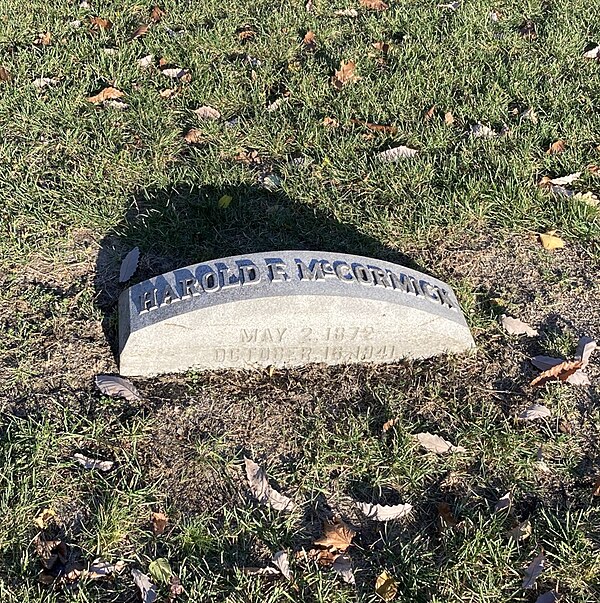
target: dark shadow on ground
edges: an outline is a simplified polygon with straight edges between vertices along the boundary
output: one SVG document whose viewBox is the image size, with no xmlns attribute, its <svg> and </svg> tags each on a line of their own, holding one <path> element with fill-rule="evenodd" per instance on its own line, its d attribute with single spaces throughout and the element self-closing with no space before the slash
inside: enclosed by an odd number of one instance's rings
<svg viewBox="0 0 600 603">
<path fill-rule="evenodd" d="M 333 213 L 324 212 L 304 203 L 295 202 L 281 191 L 272 192 L 254 185 L 216 186 L 200 186 L 184 184 L 172 188 L 144 190 L 137 195 L 122 222 L 101 240 L 95 275 L 96 302 L 103 314 L 103 331 L 116 357 L 117 322 L 116 305 L 119 293 L 128 286 L 157 275 L 192 264 L 228 256 L 278 250 L 312 250 L 363 255 L 404 265 L 422 271 L 408 256 L 393 250 L 336 218 Z M 119 266 L 124 255 L 137 245 L 141 253 L 139 267 L 133 278 L 126 284 L 119 284 Z M 224 198 L 231 197 L 230 205 L 223 207 L 218 202 Z"/>
</svg>

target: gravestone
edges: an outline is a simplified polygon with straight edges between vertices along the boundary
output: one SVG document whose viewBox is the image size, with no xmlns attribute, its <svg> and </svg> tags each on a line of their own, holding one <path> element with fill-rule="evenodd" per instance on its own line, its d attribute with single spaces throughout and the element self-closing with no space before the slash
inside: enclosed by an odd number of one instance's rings
<svg viewBox="0 0 600 603">
<path fill-rule="evenodd" d="M 456 298 L 448 285 L 425 274 L 391 263 L 360 256 L 310 251 L 278 251 L 223 258 L 169 272 L 130 287 L 121 294 L 119 301 L 119 329 L 120 373 L 127 376 L 149 376 L 192 369 L 207 369 L 298 366 L 309 363 L 384 363 L 406 358 L 423 358 L 445 353 L 461 352 L 474 347 L 474 342 Z"/>
</svg>

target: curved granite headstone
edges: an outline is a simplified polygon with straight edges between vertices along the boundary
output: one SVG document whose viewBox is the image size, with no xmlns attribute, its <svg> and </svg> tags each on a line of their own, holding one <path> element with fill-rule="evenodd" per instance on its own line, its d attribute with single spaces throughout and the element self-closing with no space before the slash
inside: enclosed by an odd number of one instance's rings
<svg viewBox="0 0 600 603">
<path fill-rule="evenodd" d="M 296 366 L 308 363 L 383 363 L 405 358 L 423 358 L 447 352 L 460 352 L 475 346 L 454 293 L 445 283 L 426 275 L 392 263 L 359 256 L 311 251 L 280 251 L 224 258 L 190 266 L 149 279 L 125 290 L 119 300 L 120 373 L 129 376 L 148 376 L 191 369 L 206 369 Z"/>
</svg>

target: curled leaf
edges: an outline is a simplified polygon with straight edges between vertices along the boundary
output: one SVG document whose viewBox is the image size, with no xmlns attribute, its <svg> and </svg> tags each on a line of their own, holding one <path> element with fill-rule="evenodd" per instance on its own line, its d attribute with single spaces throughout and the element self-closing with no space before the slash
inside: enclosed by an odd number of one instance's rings
<svg viewBox="0 0 600 603">
<path fill-rule="evenodd" d="M 361 5 L 368 9 L 372 10 L 381 11 L 386 10 L 390 7 L 382 0 L 360 0 Z"/>
<path fill-rule="evenodd" d="M 565 247 L 565 242 L 559 237 L 555 235 L 555 231 L 549 231 L 539 235 L 542 246 L 549 251 Z"/>
<path fill-rule="evenodd" d="M 367 503 L 355 502 L 356 505 L 367 518 L 379 521 L 387 521 L 404 517 L 408 515 L 413 509 L 412 505 L 408 504 L 401 504 L 392 506 L 380 505 L 379 504 L 375 505 Z"/>
<path fill-rule="evenodd" d="M 317 46 L 316 41 L 316 37 L 313 31 L 309 30 L 304 36 L 302 41 L 305 49 L 311 51 L 315 51 Z"/>
<path fill-rule="evenodd" d="M 575 361 L 564 361 L 559 364 L 554 366 L 543 372 L 536 378 L 531 383 L 532 386 L 541 386 L 550 381 L 555 380 L 565 381 L 578 370 L 582 368 L 583 364 L 579 359 Z"/>
<path fill-rule="evenodd" d="M 550 145 L 546 152 L 547 155 L 555 155 L 564 152 L 566 148 L 566 144 L 564 140 L 560 139 L 550 144 Z"/>
<path fill-rule="evenodd" d="M 104 472 L 110 470 L 114 464 L 114 461 L 109 461 L 91 458 L 79 453 L 77 453 L 72 456 L 76 460 L 86 469 L 92 470 L 97 469 Z"/>
<path fill-rule="evenodd" d="M 120 98 L 124 96 L 124 93 L 116 88 L 112 87 L 107 87 L 94 96 L 88 97 L 88 102 L 95 104 L 100 104 L 107 100 Z"/>
<path fill-rule="evenodd" d="M 508 492 L 499 499 L 494 508 L 494 513 L 498 513 L 500 511 L 505 510 L 510 511 L 512 504 L 512 492 Z"/>
<path fill-rule="evenodd" d="M 251 491 L 260 504 L 266 504 L 277 510 L 284 511 L 292 511 L 296 506 L 292 500 L 273 489 L 268 483 L 266 473 L 263 468 L 250 459 L 244 458 L 247 477 Z"/>
<path fill-rule="evenodd" d="M 168 522 L 168 517 L 164 513 L 158 512 L 152 512 L 151 517 L 151 523 L 153 532 L 155 535 L 159 535 L 163 534 L 167 526 Z"/>
<path fill-rule="evenodd" d="M 281 573 L 287 580 L 291 580 L 292 578 L 289 565 L 288 556 L 285 551 L 278 551 L 273 555 L 272 562 L 278 568 Z"/>
<path fill-rule="evenodd" d="M 381 152 L 376 155 L 376 159 L 382 162 L 396 162 L 405 159 L 415 157 L 419 151 L 402 145 Z"/>
<path fill-rule="evenodd" d="M 119 397 L 131 401 L 141 400 L 141 397 L 137 390 L 130 381 L 121 377 L 111 375 L 101 374 L 96 376 L 95 383 L 98 388 L 102 393 L 112 397 Z"/>
</svg>

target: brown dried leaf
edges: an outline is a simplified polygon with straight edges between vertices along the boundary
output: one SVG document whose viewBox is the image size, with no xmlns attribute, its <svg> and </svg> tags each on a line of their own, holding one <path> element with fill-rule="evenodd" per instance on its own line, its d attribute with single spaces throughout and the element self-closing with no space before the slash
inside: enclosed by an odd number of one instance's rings
<svg viewBox="0 0 600 603">
<path fill-rule="evenodd" d="M 53 509 L 47 508 L 42 511 L 39 516 L 34 519 L 33 523 L 41 529 L 45 529 L 49 524 L 56 517 L 56 513 Z"/>
<path fill-rule="evenodd" d="M 49 31 L 45 33 L 39 33 L 37 38 L 34 42 L 35 45 L 43 46 L 47 46 L 51 44 L 52 35 Z"/>
<path fill-rule="evenodd" d="M 425 113 L 423 119 L 425 120 L 423 121 L 428 121 L 433 117 L 436 107 L 435 105 L 432 105 L 430 109 Z"/>
<path fill-rule="evenodd" d="M 42 566 L 46 569 L 52 569 L 57 562 L 58 562 L 64 565 L 67 560 L 68 552 L 66 544 L 61 540 L 49 540 L 41 533 L 35 537 L 33 542 L 35 547 L 36 552 L 40 559 Z"/>
<path fill-rule="evenodd" d="M 387 4 L 381 0 L 360 0 L 360 4 L 366 8 L 372 10 L 380 11 L 385 10 L 389 8 Z"/>
<path fill-rule="evenodd" d="M 316 42 L 316 37 L 314 31 L 308 30 L 304 37 L 302 41 L 304 46 L 306 50 L 312 51 L 316 50 L 317 45 Z"/>
<path fill-rule="evenodd" d="M 565 242 L 559 237 L 555 235 L 555 231 L 549 231 L 539 235 L 542 246 L 546 249 L 550 251 L 561 248 L 565 247 Z"/>
<path fill-rule="evenodd" d="M 198 118 L 206 120 L 217 120 L 221 118 L 220 112 L 216 109 L 210 106 L 202 106 L 197 109 L 193 110 L 193 112 Z"/>
<path fill-rule="evenodd" d="M 449 452 L 466 452 L 466 449 L 460 446 L 455 446 L 441 437 L 427 432 L 420 433 L 415 436 L 422 447 L 429 451 L 439 454 L 443 454 Z"/>
<path fill-rule="evenodd" d="M 326 567 L 331 565 L 334 561 L 338 554 L 326 549 L 312 549 L 309 551 L 299 551 L 296 555 L 297 558 L 306 557 L 315 561 L 320 565 Z"/>
<path fill-rule="evenodd" d="M 178 95 L 180 89 L 176 88 L 169 88 L 159 92 L 159 94 L 162 98 L 167 99 L 172 98 Z"/>
<path fill-rule="evenodd" d="M 600 174 L 600 166 L 592 164 L 589 164 L 586 169 L 591 173 L 595 175 Z M 1 76 L 0 78 L 1 80 Z"/>
<path fill-rule="evenodd" d="M 455 120 L 452 113 L 448 111 L 448 112 L 445 113 L 444 118 L 444 123 L 449 126 L 453 125 Z"/>
<path fill-rule="evenodd" d="M 454 516 L 452 512 L 449 504 L 445 502 L 440 502 L 442 503 L 438 503 L 438 513 L 443 527 L 454 527 L 458 525 L 458 522 Z"/>
<path fill-rule="evenodd" d="M 149 29 L 149 25 L 145 24 L 141 24 L 131 35 L 129 40 L 133 40 L 142 36 L 146 35 Z"/>
<path fill-rule="evenodd" d="M 0 81 L 8 82 L 11 81 L 12 77 L 11 73 L 4 67 L 0 65 Z"/>
<path fill-rule="evenodd" d="M 101 374 L 96 376 L 95 383 L 98 388 L 102 393 L 112 397 L 116 397 L 123 398 L 129 401 L 136 401 L 141 399 L 140 394 L 130 381 L 122 377 L 111 375 Z"/>
<path fill-rule="evenodd" d="M 152 22 L 156 23 L 160 22 L 165 15 L 166 13 L 157 5 L 156 5 L 152 7 L 150 14 L 150 18 Z"/>
<path fill-rule="evenodd" d="M 530 360 L 533 365 L 540 370 L 545 371 L 564 362 L 564 359 L 560 358 L 556 358 L 540 355 L 531 358 Z"/>
<path fill-rule="evenodd" d="M 241 42 L 247 42 L 251 40 L 256 36 L 256 32 L 252 29 L 250 25 L 245 25 L 237 30 L 238 37 Z"/>
<path fill-rule="evenodd" d="M 506 332 L 510 334 L 517 335 L 525 334 L 531 337 L 537 336 L 539 332 L 526 323 L 520 320 L 506 315 L 502 315 L 501 319 L 501 323 Z"/>
<path fill-rule="evenodd" d="M 284 511 L 291 511 L 295 509 L 296 505 L 291 499 L 281 494 L 272 488 L 268 483 L 266 473 L 263 468 L 250 459 L 244 457 L 247 477 L 251 491 L 260 504 L 266 504 L 277 510 Z"/>
<path fill-rule="evenodd" d="M 530 589 L 534 587 L 537 579 L 543 571 L 546 560 L 543 550 L 538 556 L 536 556 L 525 571 L 525 576 L 523 580 L 522 588 L 526 589 Z"/>
<path fill-rule="evenodd" d="M 381 124 L 377 124 L 356 119 L 352 119 L 351 122 L 354 124 L 361 125 L 365 127 L 370 130 L 374 131 L 393 135 L 397 133 L 397 127 L 389 125 Z"/>
<path fill-rule="evenodd" d="M 323 120 L 323 125 L 326 127 L 336 128 L 339 127 L 339 122 L 333 118 L 325 116 Z"/>
<path fill-rule="evenodd" d="M 112 87 L 105 88 L 96 95 L 87 98 L 88 102 L 95 104 L 100 104 L 106 100 L 122 98 L 125 94 L 116 88 Z"/>
<path fill-rule="evenodd" d="M 384 433 L 391 429 L 394 425 L 400 421 L 401 420 L 397 418 L 393 418 L 385 422 L 382 428 L 382 432 Z"/>
<path fill-rule="evenodd" d="M 348 525 L 339 517 L 335 517 L 332 521 L 326 520 L 323 527 L 324 535 L 313 543 L 316 545 L 342 552 L 346 551 L 351 544 L 356 531 Z"/>
<path fill-rule="evenodd" d="M 565 140 L 559 139 L 550 145 L 546 152 L 547 155 L 552 155 L 559 154 L 565 151 L 566 147 Z"/>
<path fill-rule="evenodd" d="M 198 144 L 205 144 L 208 140 L 207 138 L 201 130 L 195 128 L 191 128 L 183 137 L 186 142 L 191 145 Z"/>
<path fill-rule="evenodd" d="M 105 19 L 98 17 L 92 17 L 90 20 L 92 31 L 104 30 L 108 30 L 112 28 L 112 23 L 109 19 Z"/>
<path fill-rule="evenodd" d="M 582 368 L 583 364 L 579 359 L 575 361 L 565 361 L 543 372 L 531 382 L 531 386 L 541 386 L 550 381 L 555 380 L 565 381 L 578 370 Z"/>
<path fill-rule="evenodd" d="M 385 55 L 387 55 L 391 47 L 390 43 L 382 41 L 378 41 L 380 42 L 374 42 L 372 45 L 375 49 L 381 52 Z"/>
<path fill-rule="evenodd" d="M 159 535 L 163 534 L 167 526 L 168 522 L 168 518 L 164 513 L 158 512 L 152 512 L 150 521 L 151 521 L 152 528 L 154 535 Z"/>
<path fill-rule="evenodd" d="M 340 63 L 340 69 L 335 72 L 331 79 L 331 83 L 336 89 L 341 90 L 345 85 L 357 81 L 361 78 L 355 74 L 356 65 L 353 61 L 343 62 Z"/>
</svg>

